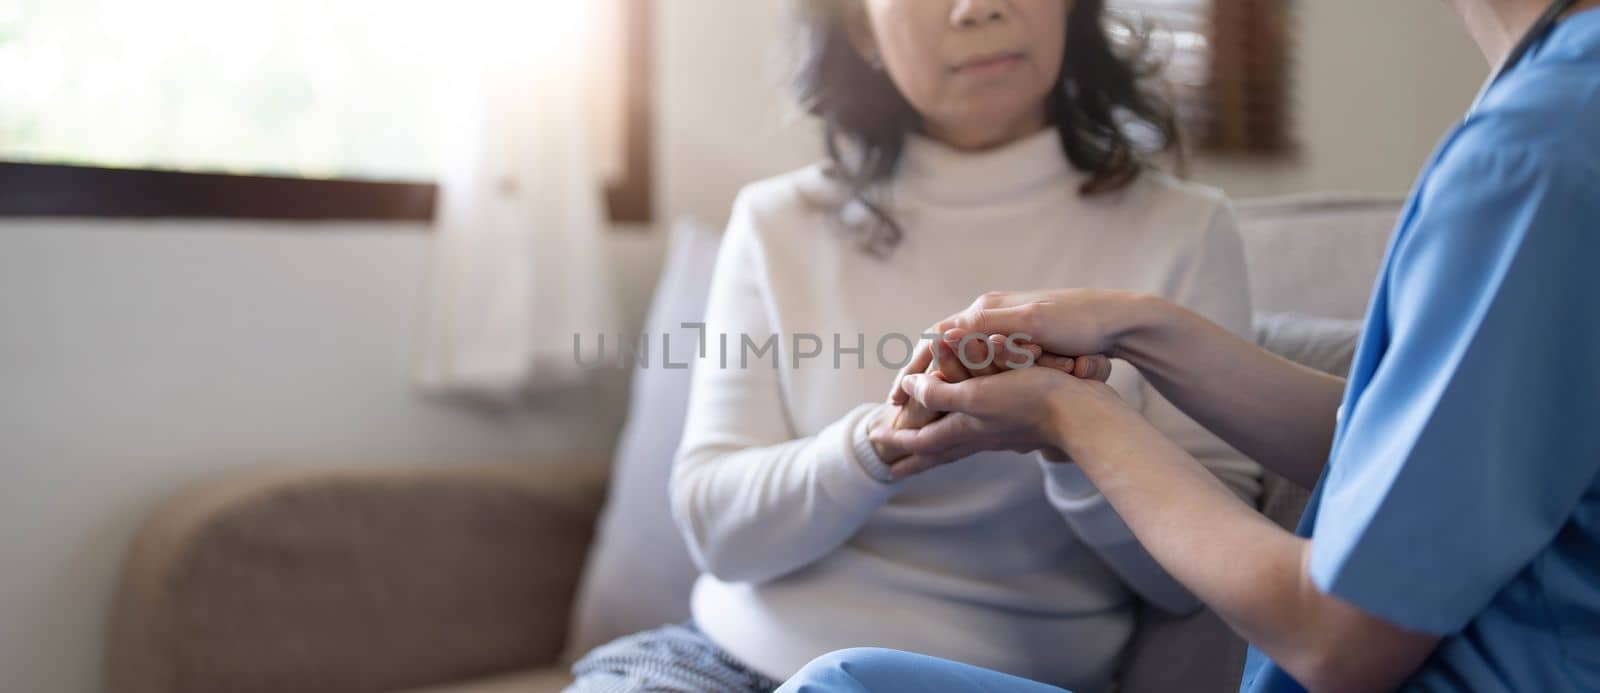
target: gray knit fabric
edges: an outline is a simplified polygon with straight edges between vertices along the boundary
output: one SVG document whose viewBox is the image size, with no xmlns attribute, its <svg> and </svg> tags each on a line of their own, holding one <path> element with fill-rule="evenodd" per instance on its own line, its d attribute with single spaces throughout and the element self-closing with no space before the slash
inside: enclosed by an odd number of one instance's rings
<svg viewBox="0 0 1600 693">
<path fill-rule="evenodd" d="M 781 683 L 751 670 L 724 651 L 691 624 L 670 625 L 624 637 L 595 649 L 574 664 L 572 672 L 576 680 L 565 693 L 633 693 L 637 692 L 686 693 L 772 693 Z"/>
</svg>

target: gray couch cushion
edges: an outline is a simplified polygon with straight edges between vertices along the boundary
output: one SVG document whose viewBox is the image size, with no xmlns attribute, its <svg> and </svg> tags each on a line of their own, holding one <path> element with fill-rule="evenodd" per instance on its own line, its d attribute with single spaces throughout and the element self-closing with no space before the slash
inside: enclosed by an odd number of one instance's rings
<svg viewBox="0 0 1600 693">
<path fill-rule="evenodd" d="M 1359 341 L 1363 321 L 1330 318 L 1292 313 L 1256 313 L 1254 321 L 1255 342 L 1265 349 L 1292 361 L 1324 372 L 1343 377 L 1347 374 Z"/>
<path fill-rule="evenodd" d="M 662 335 L 670 335 L 670 362 L 676 364 L 693 363 L 699 332 L 679 325 L 702 321 L 721 235 L 695 222 L 680 222 L 675 229 L 645 328 L 651 340 L 651 364 L 635 371 L 627 423 L 615 455 L 608 499 L 581 586 L 565 660 L 570 662 L 600 644 L 629 633 L 689 618 L 689 589 L 698 573 L 671 517 L 667 489 L 672 461 L 681 437 L 690 389 L 690 369 L 663 369 L 660 354 Z"/>
<path fill-rule="evenodd" d="M 1403 201 L 1395 196 L 1299 196 L 1243 202 L 1235 206 L 1250 274 L 1254 310 L 1265 313 L 1296 313 L 1342 319 L 1363 318 L 1371 290 Z"/>
</svg>

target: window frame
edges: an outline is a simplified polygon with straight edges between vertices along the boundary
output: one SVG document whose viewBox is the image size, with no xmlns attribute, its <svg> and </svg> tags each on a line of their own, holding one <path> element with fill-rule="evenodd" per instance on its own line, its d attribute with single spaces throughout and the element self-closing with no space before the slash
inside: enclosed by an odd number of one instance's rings
<svg viewBox="0 0 1600 693">
<path fill-rule="evenodd" d="M 1205 44 L 1199 51 L 1186 51 L 1174 43 L 1173 64 L 1190 63 L 1203 58 L 1204 75 L 1189 75 L 1190 81 L 1168 79 L 1167 94 L 1176 110 L 1188 144 L 1194 151 L 1208 155 L 1241 156 L 1259 160 L 1291 158 L 1299 152 L 1293 120 L 1294 101 L 1292 64 L 1295 47 L 1290 0 L 1119 0 L 1108 4 L 1108 10 L 1130 12 L 1139 28 L 1204 34 Z"/>
<path fill-rule="evenodd" d="M 434 182 L 403 182 L 340 178 L 328 179 L 165 170 L 146 168 L 112 168 L 67 164 L 0 161 L 0 217 L 189 218 L 260 220 L 351 220 L 432 222 L 437 207 L 438 185 Z M 621 178 L 605 187 L 604 196 L 610 221 L 619 224 L 648 224 L 654 220 L 652 135 L 651 15 L 653 0 L 624 0 L 621 16 L 624 57 L 624 166 Z"/>
</svg>

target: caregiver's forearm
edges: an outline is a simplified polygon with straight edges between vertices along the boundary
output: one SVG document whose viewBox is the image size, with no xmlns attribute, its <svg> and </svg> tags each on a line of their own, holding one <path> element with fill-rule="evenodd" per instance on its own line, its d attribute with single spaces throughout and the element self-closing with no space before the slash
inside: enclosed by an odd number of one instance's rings
<svg viewBox="0 0 1600 693">
<path fill-rule="evenodd" d="M 1404 632 L 1316 589 L 1307 571 L 1308 542 L 1279 528 L 1245 504 L 1185 452 L 1128 411 L 1100 418 L 1077 416 L 1076 430 L 1063 423 L 1060 443 L 1111 504 L 1151 555 L 1242 635 L 1282 665 L 1297 680 L 1312 690 L 1392 690 L 1424 660 L 1437 642 L 1431 637 Z"/>
<path fill-rule="evenodd" d="M 1152 296 L 1133 299 L 1112 355 L 1132 363 L 1158 391 L 1181 410 L 1246 455 L 1308 489 L 1315 484 L 1332 445 L 1336 414 L 1344 387 L 1344 380 L 1294 363 L 1273 354 L 1182 307 Z"/>
</svg>

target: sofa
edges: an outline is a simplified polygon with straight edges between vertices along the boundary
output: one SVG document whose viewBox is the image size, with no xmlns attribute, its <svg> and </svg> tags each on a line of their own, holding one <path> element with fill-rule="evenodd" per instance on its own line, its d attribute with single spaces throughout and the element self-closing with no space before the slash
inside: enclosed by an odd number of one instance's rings
<svg viewBox="0 0 1600 693">
<path fill-rule="evenodd" d="M 521 460 L 489 465 L 268 467 L 244 470 L 184 488 L 152 512 L 130 546 L 115 594 L 106 647 L 105 684 L 109 693 L 356 692 L 509 693 L 561 690 L 570 660 L 613 636 L 687 618 L 687 594 L 695 571 L 669 517 L 666 496 L 667 470 L 682 427 L 689 372 L 656 368 L 636 371 L 627 424 L 613 459 Z M 1391 198 L 1322 196 L 1260 201 L 1237 205 L 1257 312 L 1256 341 L 1287 357 L 1340 375 L 1348 366 L 1366 301 L 1401 203 Z M 1221 691 L 1235 688 L 1245 648 L 1210 611 L 1177 618 L 1140 606 L 1138 630 L 1120 668 L 1117 687 L 1123 691 Z M 672 361 L 685 362 L 695 341 L 680 323 L 699 319 L 719 235 L 690 222 L 676 227 L 645 330 L 673 334 Z M 1295 524 L 1307 492 L 1268 473 L 1260 509 L 1286 528 Z"/>
</svg>

